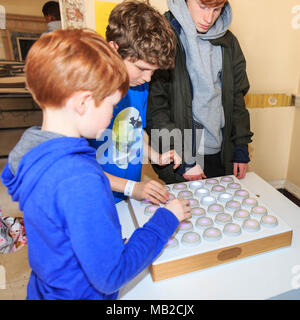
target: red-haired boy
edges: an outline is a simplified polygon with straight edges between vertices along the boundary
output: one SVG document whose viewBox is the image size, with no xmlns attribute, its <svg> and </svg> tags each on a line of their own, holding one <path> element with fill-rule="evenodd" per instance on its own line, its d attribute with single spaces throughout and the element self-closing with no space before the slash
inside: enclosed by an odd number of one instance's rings
<svg viewBox="0 0 300 320">
<path fill-rule="evenodd" d="M 173 200 L 164 208 L 159 208 L 147 224 L 135 231 L 127 243 L 122 240 L 121 229 L 109 182 L 95 158 L 95 149 L 90 147 L 86 139 L 98 137 L 111 121 L 114 106 L 127 93 L 129 81 L 125 66 L 120 58 L 101 37 L 94 33 L 75 30 L 58 30 L 42 37 L 31 48 L 26 59 L 26 85 L 43 112 L 43 123 L 41 128 L 34 127 L 27 130 L 9 156 L 8 162 L 2 174 L 2 182 L 6 186 L 14 201 L 18 201 L 24 217 L 28 241 L 29 264 L 32 269 L 27 291 L 27 299 L 117 299 L 119 288 L 149 265 L 160 252 L 178 226 L 180 221 L 190 216 L 190 208 L 187 201 Z"/>
</svg>

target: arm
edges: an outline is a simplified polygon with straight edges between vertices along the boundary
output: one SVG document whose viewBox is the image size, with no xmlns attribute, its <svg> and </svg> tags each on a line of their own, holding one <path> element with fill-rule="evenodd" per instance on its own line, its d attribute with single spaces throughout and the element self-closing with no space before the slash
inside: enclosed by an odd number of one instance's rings
<svg viewBox="0 0 300 320">
<path fill-rule="evenodd" d="M 151 146 L 157 153 L 163 154 L 172 150 L 174 150 L 182 159 L 183 164 L 184 162 L 184 149 L 182 128 L 178 124 L 179 119 L 183 119 L 182 113 L 184 113 L 184 110 L 177 110 L 179 105 L 172 103 L 174 92 L 172 92 L 172 83 L 175 71 L 157 70 L 152 77 L 150 84 L 150 86 L 147 109 L 147 125 L 146 130 L 150 138 Z M 174 169 L 172 165 L 160 166 L 152 162 L 152 167 L 158 175 L 160 179 L 168 183 L 173 183 L 185 180 L 180 173 L 174 172 Z M 163 147 L 163 136 L 165 139 L 167 144 Z M 171 139 L 167 139 L 168 135 Z M 162 130 L 166 131 L 164 134 Z M 180 143 L 174 143 L 176 141 Z"/>
<path fill-rule="evenodd" d="M 166 129 L 170 131 L 176 128 L 174 121 L 172 121 L 171 116 L 170 96 L 171 76 L 171 71 L 165 70 L 157 70 L 153 75 L 151 81 L 149 85 L 149 92 L 147 108 L 147 134 L 151 137 L 151 129 Z"/>
<path fill-rule="evenodd" d="M 107 177 L 109 180 L 111 187 L 112 191 L 122 193 L 124 194 L 125 187 L 128 181 L 127 179 L 124 179 L 110 174 L 106 172 L 104 172 Z"/>
<path fill-rule="evenodd" d="M 240 46 L 236 38 L 233 35 L 233 44 L 232 49 L 233 65 L 234 87 L 233 121 L 232 140 L 235 146 L 233 158 L 234 166 L 234 174 L 238 179 L 244 178 L 247 171 L 248 163 L 250 160 L 248 150 L 248 144 L 252 141 L 251 138 L 253 134 L 250 130 L 250 119 L 248 110 L 246 109 L 244 97 L 247 93 L 250 87 L 246 71 L 246 61 Z"/>
<path fill-rule="evenodd" d="M 176 170 L 180 165 L 182 161 L 180 157 L 175 150 L 171 150 L 162 154 L 159 153 L 152 148 L 149 144 L 149 138 L 146 131 L 144 131 L 143 140 L 144 144 L 143 151 L 143 155 L 145 159 L 149 159 L 152 163 L 160 165 L 158 166 L 163 166 L 168 165 L 173 162 L 174 162 L 174 164 L 173 169 Z"/>
<path fill-rule="evenodd" d="M 151 139 L 151 145 L 157 152 L 162 154 L 171 150 L 175 150 L 179 155 L 183 155 L 183 145 L 181 144 L 175 143 L 175 141 L 182 141 L 182 133 L 175 118 L 181 115 L 175 115 L 178 110 L 175 110 L 175 107 L 172 102 L 173 98 L 173 94 L 171 88 L 174 75 L 172 75 L 172 71 L 168 70 L 157 70 L 152 77 L 149 87 L 149 92 L 147 108 L 147 124 L 146 129 L 147 133 Z M 155 136 L 158 130 L 165 130 L 167 135 L 170 134 L 172 137 L 167 145 L 166 144 L 162 150 L 162 136 Z"/>
<path fill-rule="evenodd" d="M 168 209 L 160 208 L 142 228 L 138 228 L 133 234 L 127 244 L 122 243 L 121 229 L 109 186 L 104 177 L 91 173 L 78 177 L 66 180 L 58 186 L 56 194 L 57 207 L 66 220 L 66 231 L 69 236 L 73 250 L 84 272 L 91 283 L 98 291 L 108 294 L 115 292 L 123 285 L 134 277 L 152 262 L 178 227 L 179 221 Z M 175 199 L 182 207 L 179 216 L 181 220 L 190 217 L 190 212 L 182 210 L 184 202 Z"/>
<path fill-rule="evenodd" d="M 151 201 L 153 203 L 158 204 L 167 202 L 169 198 L 169 192 L 165 189 L 163 185 L 153 180 L 150 181 L 136 182 L 132 193 L 132 198 L 138 200 L 142 200 L 146 199 Z M 124 194 L 124 192 L 126 185 L 129 180 L 114 176 L 106 172 L 104 172 L 109 180 L 111 187 L 112 191 L 119 192 Z"/>
</svg>

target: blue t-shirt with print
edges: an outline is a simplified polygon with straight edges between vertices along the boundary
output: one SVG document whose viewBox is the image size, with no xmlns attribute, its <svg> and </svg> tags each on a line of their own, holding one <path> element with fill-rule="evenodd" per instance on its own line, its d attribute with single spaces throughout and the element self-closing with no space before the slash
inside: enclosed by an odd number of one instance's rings
<svg viewBox="0 0 300 320">
<path fill-rule="evenodd" d="M 146 112 L 149 83 L 147 83 L 142 85 L 130 88 L 127 94 L 117 105 L 114 109 L 113 118 L 109 126 L 99 139 L 95 139 L 89 140 L 90 145 L 97 149 L 97 160 L 101 165 L 104 171 L 112 175 L 122 178 L 136 181 L 140 181 L 142 168 L 143 156 L 143 130 L 146 125 Z M 127 198 L 121 193 L 114 192 L 114 198 L 116 203 Z"/>
</svg>

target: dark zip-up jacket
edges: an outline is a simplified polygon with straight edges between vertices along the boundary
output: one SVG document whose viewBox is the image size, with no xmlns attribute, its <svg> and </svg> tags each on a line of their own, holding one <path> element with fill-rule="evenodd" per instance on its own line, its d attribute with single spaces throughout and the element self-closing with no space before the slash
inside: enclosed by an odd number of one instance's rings
<svg viewBox="0 0 300 320">
<path fill-rule="evenodd" d="M 250 130 L 250 124 L 249 113 L 245 106 L 244 97 L 249 89 L 249 84 L 246 72 L 246 62 L 238 41 L 231 31 L 227 31 L 225 35 L 220 38 L 211 40 L 212 45 L 221 46 L 223 51 L 222 97 L 225 119 L 225 125 L 222 131 L 223 135 L 222 152 L 222 159 L 226 174 L 233 174 L 233 159 L 235 150 L 238 151 L 245 150 L 251 141 L 253 134 Z M 193 90 L 186 64 L 186 58 L 184 49 L 180 41 L 179 35 L 181 27 L 170 11 L 164 14 L 170 22 L 174 30 L 177 37 L 177 51 L 174 70 L 157 70 L 152 77 L 148 99 L 147 116 L 147 127 L 146 129 L 151 141 L 151 129 L 166 129 L 170 131 L 174 129 L 180 129 L 183 138 L 185 129 L 194 129 L 192 108 Z M 174 183 L 185 180 L 182 175 L 173 171 L 173 164 L 162 167 L 154 164 L 153 168 L 160 178 L 167 183 Z M 182 143 L 182 150 L 176 150 L 179 154 L 183 156 L 183 164 L 185 160 L 183 151 L 184 145 Z M 195 143 L 195 138 L 194 134 L 191 144 Z M 171 142 L 170 148 L 175 148 Z M 188 139 L 184 142 L 187 143 Z"/>
</svg>

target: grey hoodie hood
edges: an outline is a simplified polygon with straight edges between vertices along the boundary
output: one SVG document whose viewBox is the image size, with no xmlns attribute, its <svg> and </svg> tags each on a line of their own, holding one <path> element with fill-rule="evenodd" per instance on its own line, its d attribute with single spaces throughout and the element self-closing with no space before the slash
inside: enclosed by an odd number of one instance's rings
<svg viewBox="0 0 300 320">
<path fill-rule="evenodd" d="M 19 164 L 21 160 L 27 152 L 28 153 L 32 149 L 42 143 L 48 140 L 55 138 L 63 137 L 64 136 L 53 132 L 46 131 L 42 131 L 40 127 L 35 126 L 26 130 L 23 134 L 20 140 L 14 148 L 10 153 L 8 159 L 9 167 L 13 175 L 16 175 Z"/>
<path fill-rule="evenodd" d="M 213 46 L 208 40 L 216 39 L 224 36 L 232 22 L 232 10 L 230 4 L 227 2 L 220 16 L 212 27 L 205 33 L 198 33 L 186 4 L 186 0 L 167 0 L 168 7 L 182 28 L 179 36 L 186 53 L 186 62 L 193 88 L 193 116 L 195 121 L 204 127 L 204 141 L 203 141 L 205 154 L 216 154 L 221 150 L 222 140 L 222 134 L 221 130 L 225 123 L 222 102 L 222 85 L 223 55 L 221 46 Z"/>
<path fill-rule="evenodd" d="M 226 3 L 222 12 L 220 16 L 212 27 L 205 33 L 198 33 L 189 11 L 186 4 L 186 0 L 167 0 L 168 7 L 180 24 L 186 34 L 190 35 L 199 36 L 201 39 L 206 40 L 216 39 L 222 37 L 226 32 L 230 26 L 232 22 L 232 9 L 229 3 Z"/>
</svg>

